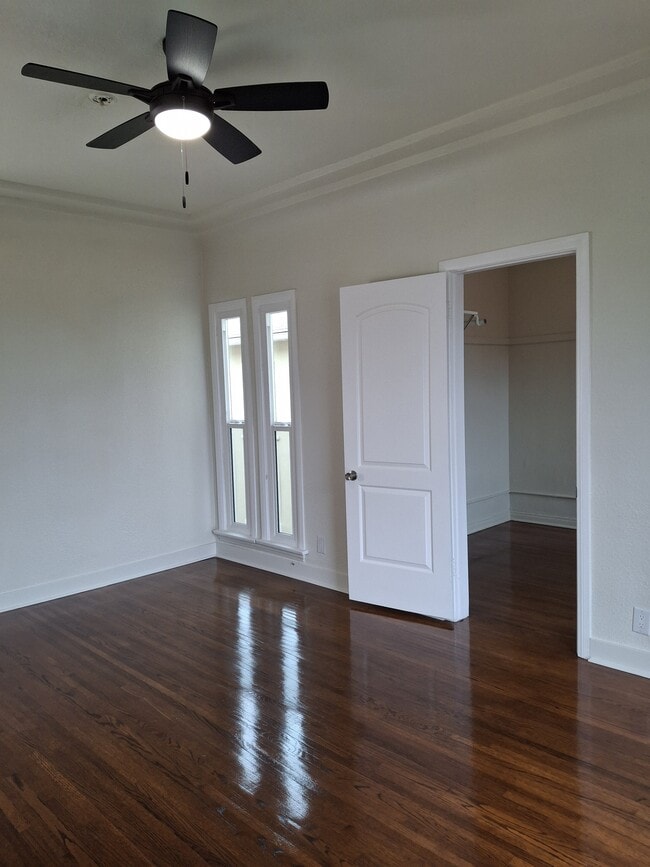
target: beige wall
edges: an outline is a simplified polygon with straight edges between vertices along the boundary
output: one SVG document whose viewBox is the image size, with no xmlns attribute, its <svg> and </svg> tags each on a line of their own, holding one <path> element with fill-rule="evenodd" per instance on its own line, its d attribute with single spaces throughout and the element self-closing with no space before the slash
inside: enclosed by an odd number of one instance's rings
<svg viewBox="0 0 650 867">
<path fill-rule="evenodd" d="M 471 533 L 510 519 L 509 341 L 509 299 L 508 268 L 465 275 L 464 284 L 465 309 L 478 311 L 485 324 L 481 326 L 471 325 L 464 331 L 465 349 L 465 398 L 466 464 L 468 514 L 468 530 Z"/>
<path fill-rule="evenodd" d="M 295 287 L 297 291 L 300 372 L 303 401 L 307 528 L 312 550 L 316 533 L 327 536 L 327 557 L 309 559 L 327 581 L 345 571 L 345 541 L 338 292 L 340 286 L 436 270 L 438 261 L 584 231 L 592 233 L 592 463 L 593 637 L 600 641 L 641 652 L 650 650 L 648 638 L 631 633 L 632 605 L 650 606 L 646 537 L 650 514 L 650 463 L 647 459 L 647 432 L 650 427 L 650 405 L 638 396 L 646 393 L 650 374 L 648 281 L 650 253 L 648 242 L 650 106 L 643 95 L 438 161 L 425 164 L 281 211 L 227 226 L 205 240 L 207 290 L 211 301 Z"/>
<path fill-rule="evenodd" d="M 195 241 L 171 232 L 61 214 L 11 203 L 0 207 L 0 610 L 153 571 L 213 549 L 213 492 L 207 382 L 202 315 L 204 306 L 199 248 Z"/>
<path fill-rule="evenodd" d="M 482 327 L 469 326 L 465 332 L 465 388 L 468 527 L 471 532 L 511 519 L 561 526 L 575 526 L 576 461 L 575 456 L 575 258 L 567 257 L 465 275 L 465 308 L 478 311 L 488 322 Z"/>
<path fill-rule="evenodd" d="M 514 339 L 524 339 L 531 337 L 547 336 L 554 338 L 559 334 L 566 335 L 575 334 L 576 304 L 575 256 L 563 257 L 515 266 L 508 268 L 509 294 L 509 336 Z"/>
<path fill-rule="evenodd" d="M 508 268 L 510 345 L 509 353 L 510 411 L 510 476 L 512 517 L 571 526 L 575 519 L 576 455 L 575 297 L 575 258 L 567 257 Z"/>
</svg>

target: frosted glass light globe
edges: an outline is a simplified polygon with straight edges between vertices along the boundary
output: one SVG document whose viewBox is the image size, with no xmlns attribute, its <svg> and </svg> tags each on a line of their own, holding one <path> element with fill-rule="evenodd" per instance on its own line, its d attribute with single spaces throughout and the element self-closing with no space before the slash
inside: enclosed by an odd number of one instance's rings
<svg viewBox="0 0 650 867">
<path fill-rule="evenodd" d="M 159 112 L 154 119 L 155 125 L 164 134 L 172 138 L 180 140 L 191 140 L 201 137 L 209 130 L 211 123 L 210 119 L 203 113 L 190 109 L 169 109 Z"/>
</svg>

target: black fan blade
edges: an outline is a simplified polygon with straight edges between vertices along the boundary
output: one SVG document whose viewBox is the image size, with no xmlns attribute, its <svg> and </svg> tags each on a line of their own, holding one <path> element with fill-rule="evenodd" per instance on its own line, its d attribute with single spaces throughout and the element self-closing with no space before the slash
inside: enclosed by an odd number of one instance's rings
<svg viewBox="0 0 650 867">
<path fill-rule="evenodd" d="M 189 76 L 198 87 L 203 83 L 212 59 L 217 33 L 217 26 L 203 19 L 177 11 L 169 10 L 168 13 L 164 46 L 166 56 L 168 76 L 170 80 L 179 75 Z"/>
<path fill-rule="evenodd" d="M 148 89 L 106 79 L 33 63 L 27 63 L 21 70 L 22 75 L 38 79 L 90 89 L 112 93 L 131 96 L 149 102 L 151 93 Z"/>
<path fill-rule="evenodd" d="M 154 122 L 151 118 L 150 113 L 146 112 L 123 123 L 87 143 L 87 147 L 106 149 L 114 149 L 130 141 L 150 129 L 154 126 Z"/>
<path fill-rule="evenodd" d="M 214 107 L 230 110 L 257 111 L 313 110 L 327 108 L 329 101 L 328 88 L 326 82 L 290 82 L 221 88 L 214 91 Z"/>
<path fill-rule="evenodd" d="M 237 164 L 244 162 L 260 154 L 261 150 L 249 139 L 245 135 L 219 116 L 213 115 L 211 129 L 203 137 L 211 146 L 225 157 L 232 163 Z"/>
</svg>

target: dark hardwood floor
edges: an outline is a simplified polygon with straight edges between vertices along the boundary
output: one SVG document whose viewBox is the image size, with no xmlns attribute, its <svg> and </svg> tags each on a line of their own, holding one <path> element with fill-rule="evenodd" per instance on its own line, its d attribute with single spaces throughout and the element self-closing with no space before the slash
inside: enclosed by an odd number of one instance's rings
<svg viewBox="0 0 650 867">
<path fill-rule="evenodd" d="M 650 681 L 591 665 L 575 657 L 575 557 L 573 532 L 508 523 L 470 538 L 472 616 L 455 628 L 352 606 L 343 595 L 221 561 L 210 561 L 0 616 L 0 865 L 276 864 L 439 865 L 637 865 L 650 863 Z"/>
</svg>

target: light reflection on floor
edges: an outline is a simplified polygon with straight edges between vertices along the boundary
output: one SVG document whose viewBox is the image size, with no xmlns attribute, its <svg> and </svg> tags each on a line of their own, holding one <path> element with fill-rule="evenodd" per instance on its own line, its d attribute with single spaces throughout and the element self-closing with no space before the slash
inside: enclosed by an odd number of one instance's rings
<svg viewBox="0 0 650 867">
<path fill-rule="evenodd" d="M 295 609 L 284 605 L 280 618 L 281 642 L 282 723 L 277 752 L 282 775 L 283 799 L 281 811 L 294 821 L 304 820 L 309 808 L 308 794 L 313 788 L 313 782 L 303 760 L 305 750 L 304 733 L 304 716 L 300 708 L 300 667 L 301 655 L 299 625 Z M 251 794 L 256 794 L 262 783 L 260 756 L 265 745 L 260 742 L 260 706 L 255 685 L 257 661 L 253 636 L 254 632 L 253 618 L 255 613 L 249 592 L 242 592 L 238 598 L 237 672 L 239 684 L 237 724 L 239 728 L 237 758 L 241 771 L 241 787 Z M 274 611 L 271 616 L 278 617 Z"/>
<path fill-rule="evenodd" d="M 237 661 L 239 684 L 239 699 L 238 718 L 240 727 L 239 738 L 240 747 L 237 756 L 241 769 L 241 786 L 253 795 L 261 782 L 260 765 L 258 759 L 258 735 L 259 709 L 254 687 L 254 670 L 255 666 L 252 636 L 251 611 L 251 602 L 249 593 L 240 593 L 238 601 Z"/>
<path fill-rule="evenodd" d="M 305 747 L 304 740 L 304 714 L 299 710 L 300 686 L 300 643 L 296 611 L 286 606 L 282 611 L 281 627 L 282 631 L 282 675 L 284 710 L 284 728 L 281 738 L 281 751 L 284 769 L 283 780 L 286 798 L 286 813 L 295 820 L 303 820 L 308 809 L 308 802 L 305 795 L 313 785 L 302 758 Z"/>
</svg>

